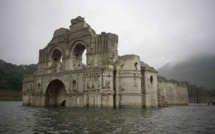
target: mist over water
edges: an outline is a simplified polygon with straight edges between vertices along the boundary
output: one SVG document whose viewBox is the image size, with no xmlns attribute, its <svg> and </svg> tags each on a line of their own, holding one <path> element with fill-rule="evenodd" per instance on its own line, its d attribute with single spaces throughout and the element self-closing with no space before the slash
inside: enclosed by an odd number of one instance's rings
<svg viewBox="0 0 215 134">
<path fill-rule="evenodd" d="M 165 133 L 163 134 L 172 133 L 179 133 L 177 134 L 186 133 L 192 134 L 197 133 L 215 133 L 215 106 L 207 105 L 201 105 L 191 104 L 188 106 L 176 106 L 159 109 L 114 109 L 81 108 L 52 108 L 30 107 L 24 107 L 21 102 L 0 102 L 0 133 L 8 134 L 17 133 L 50 133 L 54 134 L 59 133 L 104 133 L 149 133 Z"/>
</svg>

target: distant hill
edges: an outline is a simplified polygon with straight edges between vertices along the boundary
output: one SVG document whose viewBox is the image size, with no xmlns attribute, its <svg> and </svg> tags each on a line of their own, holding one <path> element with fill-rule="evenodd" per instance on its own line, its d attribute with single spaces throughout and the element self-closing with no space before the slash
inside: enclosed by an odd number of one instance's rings
<svg viewBox="0 0 215 134">
<path fill-rule="evenodd" d="M 201 86 L 206 89 L 215 89 L 215 55 L 209 55 L 207 56 L 195 57 L 186 61 L 174 64 L 173 63 L 169 63 L 165 65 L 158 69 L 159 75 L 162 76 L 166 77 L 168 79 L 173 79 L 181 81 L 187 81 L 192 84 L 197 84 L 197 86 Z"/>
<path fill-rule="evenodd" d="M 23 75 L 29 74 L 33 74 L 36 70 L 37 69 L 37 65 L 33 64 L 29 65 L 17 65 L 10 63 L 5 62 L 5 61 L 0 59 L 0 90 L 2 89 L 6 89 L 21 90 L 22 88 L 22 83 Z"/>
</svg>

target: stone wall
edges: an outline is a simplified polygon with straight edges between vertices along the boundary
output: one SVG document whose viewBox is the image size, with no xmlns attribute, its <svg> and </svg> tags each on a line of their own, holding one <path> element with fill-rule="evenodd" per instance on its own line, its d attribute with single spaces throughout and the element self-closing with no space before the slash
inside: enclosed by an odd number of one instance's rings
<svg viewBox="0 0 215 134">
<path fill-rule="evenodd" d="M 142 90 L 143 96 L 142 94 L 143 107 L 147 108 L 154 107 L 158 107 L 157 92 L 158 92 L 157 87 L 157 71 L 153 68 L 142 63 L 141 68 L 142 78 L 143 76 L 142 81 Z"/>
<path fill-rule="evenodd" d="M 181 83 L 176 81 L 170 80 L 159 80 L 158 83 L 158 100 L 159 106 L 163 106 L 176 105 L 187 105 L 188 103 L 188 90 L 186 84 Z"/>
<path fill-rule="evenodd" d="M 142 107 L 142 102 L 141 81 L 142 77 L 140 67 L 140 61 L 139 56 L 135 55 L 127 55 L 123 56 L 120 56 L 115 64 L 116 72 L 116 78 L 115 76 L 116 82 L 115 84 L 116 88 L 116 107 Z"/>
<path fill-rule="evenodd" d="M 82 107 L 86 106 L 93 107 L 113 107 L 113 93 L 114 95 L 113 86 L 113 68 L 109 67 L 104 68 L 97 68 L 79 71 L 74 71 L 58 73 L 54 73 L 41 75 L 39 74 L 32 76 L 25 77 L 23 84 L 23 105 L 42 106 L 48 106 L 55 105 L 60 106 L 64 100 L 65 102 L 65 106 L 70 107 Z"/>
</svg>

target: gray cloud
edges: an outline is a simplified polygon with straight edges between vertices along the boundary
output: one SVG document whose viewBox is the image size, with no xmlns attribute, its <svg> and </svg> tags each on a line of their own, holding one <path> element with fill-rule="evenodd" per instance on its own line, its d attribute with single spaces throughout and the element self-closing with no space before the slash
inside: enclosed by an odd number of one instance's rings
<svg viewBox="0 0 215 134">
<path fill-rule="evenodd" d="M 61 27 L 69 28 L 70 20 L 80 15 L 84 17 L 88 24 L 98 33 L 104 31 L 118 34 L 119 38 L 119 53 L 120 55 L 133 53 L 134 54 L 140 55 L 141 60 L 157 68 L 168 62 L 178 62 L 197 55 L 214 54 L 215 46 L 215 26 L 214 28 L 215 20 L 214 14 L 215 10 L 215 1 L 211 0 L 166 0 L 162 1 L 158 0 L 142 1 L 135 0 L 131 1 L 111 1 L 79 1 L 61 0 L 62 1 L 54 0 L 33 0 L 35 1 L 23 0 L 16 1 L 8 0 L 0 0 L 0 14 L 1 18 L 0 23 L 0 59 L 17 64 L 24 64 L 37 63 L 38 57 L 38 50 L 45 47 L 51 39 L 54 31 L 55 30 Z"/>
</svg>

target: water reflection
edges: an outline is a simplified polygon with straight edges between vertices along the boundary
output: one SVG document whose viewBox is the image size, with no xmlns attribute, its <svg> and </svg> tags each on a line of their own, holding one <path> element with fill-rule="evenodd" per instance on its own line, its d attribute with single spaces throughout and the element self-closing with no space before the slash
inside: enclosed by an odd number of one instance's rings
<svg viewBox="0 0 215 134">
<path fill-rule="evenodd" d="M 182 106 L 176 107 L 171 107 L 159 109 L 151 109 L 147 110 L 143 109 L 107 109 L 85 108 L 39 108 L 25 107 L 21 106 L 21 102 L 0 102 L 1 111 L 0 112 L 0 133 L 136 133 L 181 133 L 215 133 L 215 113 L 214 115 L 215 106 L 199 105 Z"/>
</svg>

